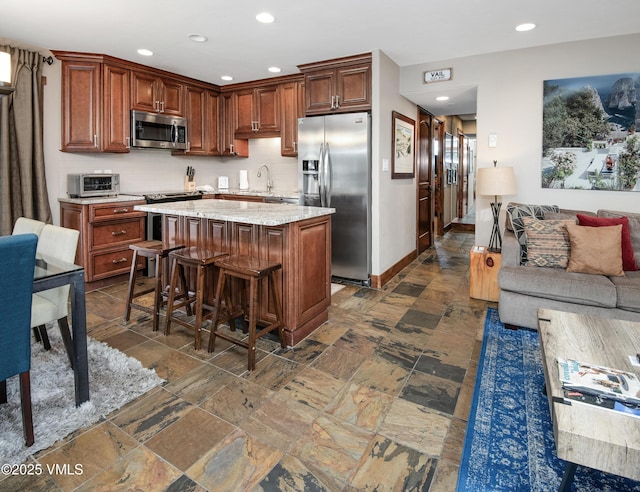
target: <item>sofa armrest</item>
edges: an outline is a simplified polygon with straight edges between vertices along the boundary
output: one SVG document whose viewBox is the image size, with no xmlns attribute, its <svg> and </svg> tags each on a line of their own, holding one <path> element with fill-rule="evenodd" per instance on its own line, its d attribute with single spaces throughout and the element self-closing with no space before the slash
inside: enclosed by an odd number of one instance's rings
<svg viewBox="0 0 640 492">
<path fill-rule="evenodd" d="M 507 266 L 511 267 L 520 265 L 520 245 L 515 235 L 512 231 L 505 230 L 502 241 L 501 262 L 502 266 Z"/>
</svg>

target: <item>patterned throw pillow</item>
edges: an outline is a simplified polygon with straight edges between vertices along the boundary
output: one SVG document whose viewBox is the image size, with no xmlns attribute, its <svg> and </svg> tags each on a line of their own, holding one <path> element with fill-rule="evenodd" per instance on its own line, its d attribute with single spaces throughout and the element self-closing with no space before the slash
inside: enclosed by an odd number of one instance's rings
<svg viewBox="0 0 640 492">
<path fill-rule="evenodd" d="M 569 262 L 570 252 L 570 240 L 568 232 L 566 228 L 566 224 L 575 224 L 575 220 L 540 220 L 528 217 L 523 217 L 523 222 L 527 240 L 527 249 L 528 259 L 527 266 L 538 267 L 566 268 Z"/>
<path fill-rule="evenodd" d="M 520 264 L 524 266 L 527 262 L 527 247 L 526 234 L 522 218 L 527 217 L 543 220 L 545 212 L 559 212 L 559 207 L 555 205 L 548 206 L 544 205 L 532 205 L 513 203 L 507 204 L 507 217 L 516 236 L 520 245 Z"/>
</svg>

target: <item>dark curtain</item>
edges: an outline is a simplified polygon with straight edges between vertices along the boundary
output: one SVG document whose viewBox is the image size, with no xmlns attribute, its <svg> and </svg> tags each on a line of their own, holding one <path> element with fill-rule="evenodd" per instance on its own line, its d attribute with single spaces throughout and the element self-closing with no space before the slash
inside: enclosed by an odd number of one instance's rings
<svg viewBox="0 0 640 492">
<path fill-rule="evenodd" d="M 7 96 L 0 96 L 0 235 L 10 235 L 16 218 L 23 216 L 51 223 L 51 215 L 46 184 L 43 139 L 42 87 L 41 82 L 42 56 L 36 52 L 0 45 L 0 51 L 11 53 L 13 93 Z"/>
</svg>

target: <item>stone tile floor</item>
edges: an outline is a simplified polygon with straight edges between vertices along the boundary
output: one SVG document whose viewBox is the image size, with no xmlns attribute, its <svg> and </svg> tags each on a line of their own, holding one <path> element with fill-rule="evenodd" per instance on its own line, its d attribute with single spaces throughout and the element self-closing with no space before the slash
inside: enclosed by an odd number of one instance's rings
<svg viewBox="0 0 640 492">
<path fill-rule="evenodd" d="M 246 490 L 309 491 L 404 490 L 455 491 L 481 342 L 487 302 L 471 299 L 468 294 L 468 257 L 475 235 L 449 232 L 380 290 L 345 284 L 332 298 L 329 321 L 292 349 L 281 349 L 275 341 L 261 338 L 255 372 L 246 372 L 246 351 L 221 340 L 213 354 L 193 349 L 193 333 L 174 325 L 171 336 L 152 331 L 149 316 L 134 310 L 129 324 L 123 323 L 125 283 L 87 294 L 88 334 L 134 357 L 155 370 L 168 383 L 145 394 L 92 427 L 77 432 L 33 458 L 42 464 L 82 463 L 84 474 L 13 478 L 0 480 L 0 490 L 100 490 L 241 491 Z"/>
</svg>

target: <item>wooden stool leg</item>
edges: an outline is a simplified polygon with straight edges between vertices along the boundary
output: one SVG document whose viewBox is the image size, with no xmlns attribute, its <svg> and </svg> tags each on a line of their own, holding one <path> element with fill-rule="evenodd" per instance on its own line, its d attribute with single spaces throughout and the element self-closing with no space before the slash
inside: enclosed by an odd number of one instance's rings
<svg viewBox="0 0 640 492">
<path fill-rule="evenodd" d="M 153 327 L 153 331 L 159 331 L 159 324 L 160 310 L 162 303 L 162 266 L 163 258 L 158 253 L 155 258 L 156 267 L 156 271 L 154 293 L 154 308 L 152 318 Z"/>
<path fill-rule="evenodd" d="M 213 317 L 208 345 L 208 352 L 212 353 L 215 349 L 215 341 L 218 322 L 221 315 L 221 303 L 223 294 L 225 285 L 225 274 L 222 269 L 219 274 L 215 295 L 216 303 Z M 230 308 L 229 304 L 225 304 L 228 311 Z M 225 303 L 229 302 L 225 298 Z"/>
<path fill-rule="evenodd" d="M 257 313 L 257 303 L 258 291 L 257 293 L 259 279 L 251 276 L 249 284 L 249 297 L 248 301 L 249 309 L 249 329 L 248 352 L 248 370 L 252 372 L 255 368 L 256 360 L 256 335 Z"/>
<path fill-rule="evenodd" d="M 179 275 L 178 271 L 181 267 L 176 260 L 174 261 L 172 267 L 172 272 L 168 298 L 167 305 L 166 322 L 165 326 L 164 335 L 170 335 L 170 329 L 171 319 L 173 311 L 173 306 L 175 299 L 175 292 Z"/>
<path fill-rule="evenodd" d="M 194 331 L 195 329 L 195 350 L 200 350 L 201 346 L 201 330 L 203 314 L 204 283 L 205 277 L 205 269 L 202 265 L 197 267 L 196 308 L 196 317 Z"/>
<path fill-rule="evenodd" d="M 124 321 L 129 321 L 130 317 L 131 309 L 131 304 L 133 300 L 134 288 L 137 275 L 137 250 L 134 250 L 132 258 L 132 263 L 130 272 L 128 289 L 126 307 Z"/>
<path fill-rule="evenodd" d="M 282 310 L 279 293 L 276 286 L 276 273 L 274 270 L 269 276 L 269 288 L 274 305 L 276 316 L 276 321 L 279 325 L 278 328 L 278 332 L 280 343 L 282 348 L 286 348 L 286 342 L 284 334 L 284 321 L 283 317 Z"/>
<path fill-rule="evenodd" d="M 188 286 L 186 279 L 184 267 L 182 265 L 179 271 L 180 282 L 182 291 L 185 299 L 188 299 L 189 295 L 189 291 Z M 186 306 L 186 312 L 189 317 L 193 314 L 190 302 Z"/>
</svg>

